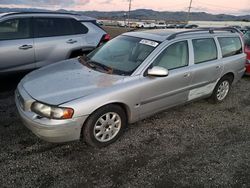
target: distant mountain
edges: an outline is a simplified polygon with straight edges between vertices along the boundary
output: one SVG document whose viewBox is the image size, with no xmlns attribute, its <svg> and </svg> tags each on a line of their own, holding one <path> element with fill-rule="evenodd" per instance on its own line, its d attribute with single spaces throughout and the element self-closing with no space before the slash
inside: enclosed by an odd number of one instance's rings
<svg viewBox="0 0 250 188">
<path fill-rule="evenodd" d="M 131 11 L 130 16 L 131 19 L 135 19 L 156 20 L 177 21 L 185 21 L 187 17 L 187 13 L 185 12 L 180 12 L 160 11 L 156 11 L 148 9 L 139 9 Z M 250 15 L 238 16 L 223 14 L 216 14 L 218 15 L 211 14 L 204 12 L 192 12 L 190 15 L 190 20 L 195 21 L 249 21 L 250 23 Z M 123 20 L 126 16 L 127 12 L 125 11 L 112 11 L 108 12 L 98 11 L 70 11 L 62 9 L 56 11 L 59 12 L 68 12 L 81 14 L 99 19 L 116 19 Z M 48 12 L 48 10 L 43 9 L 39 9 L 31 8 L 33 9 L 25 8 L 0 8 L 0 12 Z"/>
</svg>

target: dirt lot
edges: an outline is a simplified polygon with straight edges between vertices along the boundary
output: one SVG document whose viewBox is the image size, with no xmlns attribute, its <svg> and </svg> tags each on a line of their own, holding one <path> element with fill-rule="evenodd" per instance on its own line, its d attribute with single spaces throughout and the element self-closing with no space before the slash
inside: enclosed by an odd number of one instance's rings
<svg viewBox="0 0 250 188">
<path fill-rule="evenodd" d="M 130 187 L 250 187 L 250 78 L 246 77 L 233 87 L 229 96 L 223 103 L 216 105 L 210 104 L 207 100 L 203 100 L 162 112 L 152 117 L 129 126 L 123 137 L 115 143 L 103 149 L 94 149 L 79 141 L 65 144 L 53 144 L 42 141 L 32 134 L 20 121 L 14 103 L 13 93 L 16 85 L 21 76 L 1 78 L 0 107 L 0 187 Z"/>
</svg>

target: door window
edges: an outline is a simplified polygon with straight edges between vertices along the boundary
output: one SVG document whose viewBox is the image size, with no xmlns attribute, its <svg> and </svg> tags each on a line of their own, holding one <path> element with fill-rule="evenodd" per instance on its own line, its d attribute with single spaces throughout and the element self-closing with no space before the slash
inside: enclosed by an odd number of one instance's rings
<svg viewBox="0 0 250 188">
<path fill-rule="evenodd" d="M 242 45 L 240 39 L 237 37 L 221 37 L 219 38 L 218 38 L 222 51 L 222 53 L 223 57 L 227 57 L 235 55 L 242 53 Z"/>
<path fill-rule="evenodd" d="M 153 66 L 158 66 L 163 67 L 169 70 L 178 68 L 183 67 L 188 65 L 189 56 L 188 45 L 187 41 L 182 41 L 173 44 L 166 48 L 156 59 L 153 64 Z"/>
<path fill-rule="evenodd" d="M 73 35 L 74 33 L 74 31 L 72 29 L 71 24 L 69 19 L 59 18 L 35 18 L 34 21 L 34 29 L 35 37 L 39 38 L 40 37 L 49 37 L 58 36 Z"/>
<path fill-rule="evenodd" d="M 30 34 L 30 19 L 28 18 L 21 18 L 17 19 L 12 19 L 4 21 L 0 23 L 0 40 L 7 40 L 22 39 L 26 39 L 31 37 Z"/>
<path fill-rule="evenodd" d="M 217 48 L 214 39 L 205 38 L 207 39 L 202 38 L 204 39 L 196 39 L 192 40 L 194 52 L 194 63 L 197 64 L 205 62 L 210 61 L 217 59 Z"/>
</svg>

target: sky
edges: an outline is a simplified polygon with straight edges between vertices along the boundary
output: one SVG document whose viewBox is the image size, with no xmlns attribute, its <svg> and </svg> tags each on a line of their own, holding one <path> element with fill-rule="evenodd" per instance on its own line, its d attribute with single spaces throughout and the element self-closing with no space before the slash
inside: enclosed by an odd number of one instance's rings
<svg viewBox="0 0 250 188">
<path fill-rule="evenodd" d="M 107 11 L 111 11 L 128 10 L 128 0 L 0 0 L 0 7 L 25 8 L 42 8 L 55 10 L 58 9 L 76 10 L 85 11 L 90 10 Z M 250 0 L 193 0 L 192 7 L 191 11 L 196 12 L 207 12 L 215 14 L 219 14 L 222 13 L 238 15 L 250 14 Z M 161 11 L 187 11 L 189 4 L 190 0 L 132 0 L 132 10 L 139 9 L 151 9 Z"/>
</svg>

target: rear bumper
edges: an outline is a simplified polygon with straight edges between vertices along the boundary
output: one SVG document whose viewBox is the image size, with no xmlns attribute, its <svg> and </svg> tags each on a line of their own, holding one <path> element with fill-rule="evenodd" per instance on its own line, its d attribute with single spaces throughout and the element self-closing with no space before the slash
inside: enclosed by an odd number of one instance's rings
<svg viewBox="0 0 250 188">
<path fill-rule="evenodd" d="M 34 134 L 45 141 L 57 143 L 64 142 L 72 141 L 80 139 L 81 131 L 82 126 L 85 121 L 87 118 L 87 116 L 85 116 L 74 118 L 67 120 L 55 120 L 44 118 L 38 118 L 38 116 L 34 113 L 30 111 L 23 110 L 16 95 L 15 98 L 16 105 L 22 121 L 27 128 L 31 130 Z"/>
</svg>

